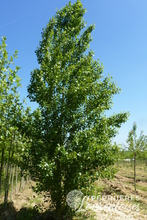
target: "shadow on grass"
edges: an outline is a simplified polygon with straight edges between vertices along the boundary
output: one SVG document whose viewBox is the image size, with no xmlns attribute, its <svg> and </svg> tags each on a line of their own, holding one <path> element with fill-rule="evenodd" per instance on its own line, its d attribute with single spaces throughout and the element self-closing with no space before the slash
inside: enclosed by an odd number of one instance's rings
<svg viewBox="0 0 147 220">
<path fill-rule="evenodd" d="M 14 206 L 12 201 L 6 205 L 2 204 L 0 204 L 0 220 L 55 220 L 54 213 L 51 211 L 47 211 L 43 213 L 39 213 L 39 211 L 35 208 L 37 207 L 31 208 L 27 208 L 25 207 L 20 209 L 20 211 L 17 211 Z"/>
</svg>

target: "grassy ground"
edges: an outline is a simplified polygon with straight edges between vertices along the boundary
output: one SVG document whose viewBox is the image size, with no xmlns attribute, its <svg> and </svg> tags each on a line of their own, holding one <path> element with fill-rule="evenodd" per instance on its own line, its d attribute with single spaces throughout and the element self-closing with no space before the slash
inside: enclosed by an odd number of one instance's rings
<svg viewBox="0 0 147 220">
<path fill-rule="evenodd" d="M 138 202 L 143 213 L 147 215 L 147 166 L 145 162 L 139 162 L 138 160 L 136 170 L 136 180 L 137 184 L 136 185 L 137 191 L 135 194 L 134 187 L 134 181 L 133 164 L 130 163 L 132 162 L 122 162 L 118 163 L 117 171 L 118 169 L 118 171 L 116 175 L 115 182 L 115 183 L 119 182 L 123 183 L 124 192 L 127 194 L 128 193 L 132 193 L 132 195 L 134 195 L 138 196 L 139 200 Z M 114 180 L 113 181 L 114 183 Z"/>
<path fill-rule="evenodd" d="M 96 196 L 98 195 L 100 197 L 84 199 L 85 201 L 82 208 L 84 208 L 85 212 L 77 212 L 75 215 L 74 220 L 83 219 L 91 220 L 98 219 L 98 220 L 103 219 L 113 220 L 117 219 L 124 220 L 124 219 L 129 220 L 137 219 L 138 220 L 147 219 L 147 167 L 145 163 L 137 163 L 137 190 L 136 194 L 134 190 L 133 175 L 133 165 L 129 162 L 120 162 L 115 165 L 117 172 L 114 178 L 110 180 L 104 179 L 100 179 L 94 183 L 91 189 L 91 195 Z M 30 184 L 22 191 L 13 196 L 13 203 L 10 203 L 6 209 L 2 204 L 2 199 L 0 206 L 0 220 L 8 219 L 15 220 L 23 220 L 51 219 L 51 212 L 47 211 L 50 204 L 50 201 L 43 202 L 44 195 L 38 195 L 32 191 L 31 186 L 35 183 L 30 181 Z M 132 208 L 136 206 L 136 209 Z M 110 202 L 110 198 L 112 199 Z M 113 208 L 111 207 L 113 204 Z"/>
<path fill-rule="evenodd" d="M 100 179 L 94 183 L 92 187 L 91 194 L 94 195 L 99 195 L 98 199 L 101 199 L 97 201 L 88 201 L 88 203 L 95 203 L 96 206 L 94 206 L 95 210 L 92 208 L 95 212 L 87 212 L 86 215 L 77 213 L 77 219 L 122 219 L 147 219 L 147 168 L 146 163 L 140 162 L 137 163 L 137 171 L 136 169 L 137 177 L 137 190 L 135 193 L 134 186 L 134 181 L 133 164 L 130 162 L 120 162 L 115 164 L 115 168 L 118 169 L 114 179 L 109 180 L 105 179 Z M 105 210 L 106 207 L 109 211 Z"/>
</svg>

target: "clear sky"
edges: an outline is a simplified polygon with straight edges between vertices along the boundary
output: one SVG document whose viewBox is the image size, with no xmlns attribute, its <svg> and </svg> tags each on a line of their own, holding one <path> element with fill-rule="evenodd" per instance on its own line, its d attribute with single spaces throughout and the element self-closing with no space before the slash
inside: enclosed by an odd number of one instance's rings
<svg viewBox="0 0 147 220">
<path fill-rule="evenodd" d="M 91 48 L 95 53 L 95 59 L 100 59 L 104 66 L 104 75 L 110 74 L 122 90 L 121 94 L 114 96 L 114 105 L 111 113 L 117 113 L 125 111 L 129 111 L 130 115 L 129 119 L 122 127 L 119 131 L 119 135 L 115 139 L 116 142 L 121 144 L 126 142 L 128 133 L 132 128 L 133 122 L 137 122 L 138 132 L 138 136 L 142 129 L 146 135 L 147 133 L 147 51 L 147 0 L 80 0 L 88 11 L 85 15 L 85 21 L 87 21 L 87 25 L 95 23 L 95 29 L 92 34 L 93 38 L 93 42 L 91 44 Z M 23 1 L 17 0 L 0 0 L 0 37 L 4 35 L 7 39 L 7 49 L 10 55 L 17 49 L 18 51 L 18 58 L 14 63 L 22 67 L 18 74 L 22 79 L 22 83 L 23 87 L 20 91 L 22 97 L 27 97 L 27 88 L 30 78 L 30 73 L 34 68 L 38 67 L 35 51 L 41 39 L 41 34 L 42 28 L 46 26 L 50 18 L 56 13 L 56 9 L 60 9 L 70 2 L 67 0 L 27 0 Z M 31 105 L 32 109 L 35 109 L 36 105 L 27 101 L 28 105 Z M 75 0 L 70 1 L 74 4 Z"/>
</svg>

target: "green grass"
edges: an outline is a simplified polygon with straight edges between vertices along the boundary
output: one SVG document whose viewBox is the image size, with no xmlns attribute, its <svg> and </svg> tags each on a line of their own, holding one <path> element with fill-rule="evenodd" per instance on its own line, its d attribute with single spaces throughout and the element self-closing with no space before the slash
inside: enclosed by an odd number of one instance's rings
<svg viewBox="0 0 147 220">
<path fill-rule="evenodd" d="M 29 202 L 30 204 L 34 204 L 33 203 L 37 204 L 41 202 L 42 202 L 42 196 L 40 195 L 36 196 L 38 197 L 32 198 Z"/>
<path fill-rule="evenodd" d="M 138 187 L 136 188 L 142 191 L 147 192 L 147 186 L 142 186 L 137 184 L 136 186 Z"/>
</svg>

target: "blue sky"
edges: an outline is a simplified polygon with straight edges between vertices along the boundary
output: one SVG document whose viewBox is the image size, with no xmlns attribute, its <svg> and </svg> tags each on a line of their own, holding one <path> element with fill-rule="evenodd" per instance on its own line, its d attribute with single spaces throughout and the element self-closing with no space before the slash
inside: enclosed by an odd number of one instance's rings
<svg viewBox="0 0 147 220">
<path fill-rule="evenodd" d="M 84 18 L 88 25 L 95 23 L 95 29 L 92 34 L 93 40 L 90 47 L 95 53 L 95 59 L 100 59 L 104 66 L 104 75 L 110 74 L 122 90 L 122 92 L 114 97 L 114 105 L 110 113 L 117 113 L 125 111 L 129 111 L 130 115 L 129 119 L 122 127 L 119 131 L 119 135 L 115 139 L 116 142 L 121 144 L 126 142 L 128 132 L 131 130 L 134 120 L 137 124 L 138 136 L 142 129 L 146 135 L 147 133 L 147 85 L 146 87 L 147 79 L 147 0 L 81 0 L 87 11 Z M 0 0 L 0 37 L 4 35 L 7 39 L 7 49 L 10 55 L 17 49 L 18 51 L 18 58 L 15 62 L 15 64 L 21 66 L 21 70 L 19 71 L 19 75 L 22 79 L 22 83 L 23 87 L 20 91 L 22 97 L 27 97 L 27 88 L 30 78 L 30 73 L 34 68 L 38 67 L 36 56 L 34 52 L 39 44 L 39 40 L 41 40 L 41 32 L 43 27 L 45 27 L 51 17 L 56 13 L 56 9 L 60 9 L 70 2 L 68 0 L 27 0 L 23 1 L 17 0 L 6 0 L 4 1 Z M 32 109 L 35 109 L 36 105 L 27 101 L 28 105 L 31 105 Z M 74 4 L 75 0 L 71 2 Z"/>
</svg>

